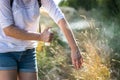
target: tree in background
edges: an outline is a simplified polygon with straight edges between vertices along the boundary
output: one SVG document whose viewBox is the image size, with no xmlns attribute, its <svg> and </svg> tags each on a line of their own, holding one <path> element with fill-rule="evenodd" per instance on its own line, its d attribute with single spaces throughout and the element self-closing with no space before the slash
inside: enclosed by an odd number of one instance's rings
<svg viewBox="0 0 120 80">
<path fill-rule="evenodd" d="M 114 17 L 112 16 L 116 17 L 119 17 L 120 19 L 119 14 L 120 16 L 119 12 L 120 14 L 120 0 L 61 0 L 60 4 L 58 5 L 61 6 L 65 6 L 74 7 L 76 9 L 83 8 L 87 10 L 91 10 L 93 8 L 99 8 L 103 9 L 106 14 L 110 17 L 110 16 Z"/>
<path fill-rule="evenodd" d="M 59 5 L 62 6 L 68 6 L 76 8 L 74 9 L 79 9 L 81 6 L 81 8 L 85 8 L 86 10 L 90 10 L 92 8 L 96 7 L 97 4 L 97 0 L 62 0 Z"/>
<path fill-rule="evenodd" d="M 97 0 L 98 2 L 97 3 L 99 4 L 98 7 L 101 7 L 106 10 L 104 11 L 106 12 L 108 16 L 117 17 L 119 17 L 120 16 L 119 12 L 120 14 L 120 0 Z"/>
</svg>

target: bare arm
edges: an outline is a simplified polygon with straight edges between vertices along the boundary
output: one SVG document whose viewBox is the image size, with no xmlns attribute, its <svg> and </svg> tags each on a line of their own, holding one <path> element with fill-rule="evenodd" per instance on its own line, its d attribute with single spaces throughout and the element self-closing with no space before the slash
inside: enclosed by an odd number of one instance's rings
<svg viewBox="0 0 120 80">
<path fill-rule="evenodd" d="M 26 40 L 30 40 L 43 41 L 47 42 L 51 41 L 51 37 L 52 35 L 48 30 L 49 28 L 44 30 L 44 32 L 40 33 L 34 33 L 23 30 L 18 28 L 13 25 L 11 25 L 7 27 L 3 29 L 3 30 L 5 34 L 6 35 L 17 39 Z"/>
<path fill-rule="evenodd" d="M 79 69 L 81 67 L 83 60 L 81 55 L 80 50 L 77 44 L 74 36 L 71 29 L 70 28 L 68 22 L 64 19 L 60 19 L 62 20 L 59 20 L 58 24 L 61 29 L 66 37 L 68 41 L 68 43 L 71 49 L 71 53 L 72 63 L 74 65 L 76 69 Z"/>
<path fill-rule="evenodd" d="M 40 39 L 40 34 L 36 33 L 31 33 L 29 32 L 18 28 L 13 25 L 11 25 L 3 29 L 5 34 L 8 36 L 18 39 L 25 40 L 40 40 L 39 37 Z"/>
<path fill-rule="evenodd" d="M 58 23 L 58 24 L 66 37 L 68 41 L 69 45 L 71 49 L 72 50 L 76 51 L 78 48 L 73 34 L 71 30 L 71 28 L 69 28 L 69 26 L 66 20 L 65 19 L 61 19 Z"/>
</svg>

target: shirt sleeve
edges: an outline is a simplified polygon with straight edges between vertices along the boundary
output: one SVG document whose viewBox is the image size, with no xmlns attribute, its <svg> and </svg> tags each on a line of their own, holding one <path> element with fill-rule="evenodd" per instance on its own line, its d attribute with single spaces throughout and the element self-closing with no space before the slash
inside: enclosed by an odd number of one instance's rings
<svg viewBox="0 0 120 80">
<path fill-rule="evenodd" d="M 54 20 L 57 24 L 59 20 L 63 18 L 64 18 L 64 16 L 62 12 L 59 7 L 55 4 L 54 0 L 41 0 L 42 6 L 48 13 L 53 20 Z"/>
<path fill-rule="evenodd" d="M 3 28 L 10 26 L 12 23 L 13 25 L 13 19 L 12 8 L 10 4 L 10 0 L 0 0 L 0 27 Z"/>
</svg>

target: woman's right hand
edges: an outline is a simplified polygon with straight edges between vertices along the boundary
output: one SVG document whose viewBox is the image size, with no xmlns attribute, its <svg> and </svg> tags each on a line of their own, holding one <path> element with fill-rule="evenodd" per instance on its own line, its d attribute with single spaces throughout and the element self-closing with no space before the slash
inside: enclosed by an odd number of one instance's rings
<svg viewBox="0 0 120 80">
<path fill-rule="evenodd" d="M 50 30 L 50 27 L 46 28 L 40 35 L 40 40 L 46 42 L 51 42 L 53 38 L 54 35 L 53 34 Z"/>
</svg>

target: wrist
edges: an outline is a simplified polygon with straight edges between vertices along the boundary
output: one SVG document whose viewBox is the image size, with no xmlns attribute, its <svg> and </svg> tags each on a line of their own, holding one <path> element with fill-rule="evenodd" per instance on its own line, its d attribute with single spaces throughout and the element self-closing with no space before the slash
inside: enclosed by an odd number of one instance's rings
<svg viewBox="0 0 120 80">
<path fill-rule="evenodd" d="M 78 48 L 76 49 L 72 49 L 71 51 L 71 55 L 77 54 L 81 55 L 80 49 Z"/>
<path fill-rule="evenodd" d="M 78 51 L 79 50 L 78 46 L 73 46 L 72 48 L 71 46 L 71 51 L 74 52 Z"/>
<path fill-rule="evenodd" d="M 37 40 L 40 41 L 42 41 L 41 36 L 41 34 L 38 34 L 37 36 Z"/>
</svg>

